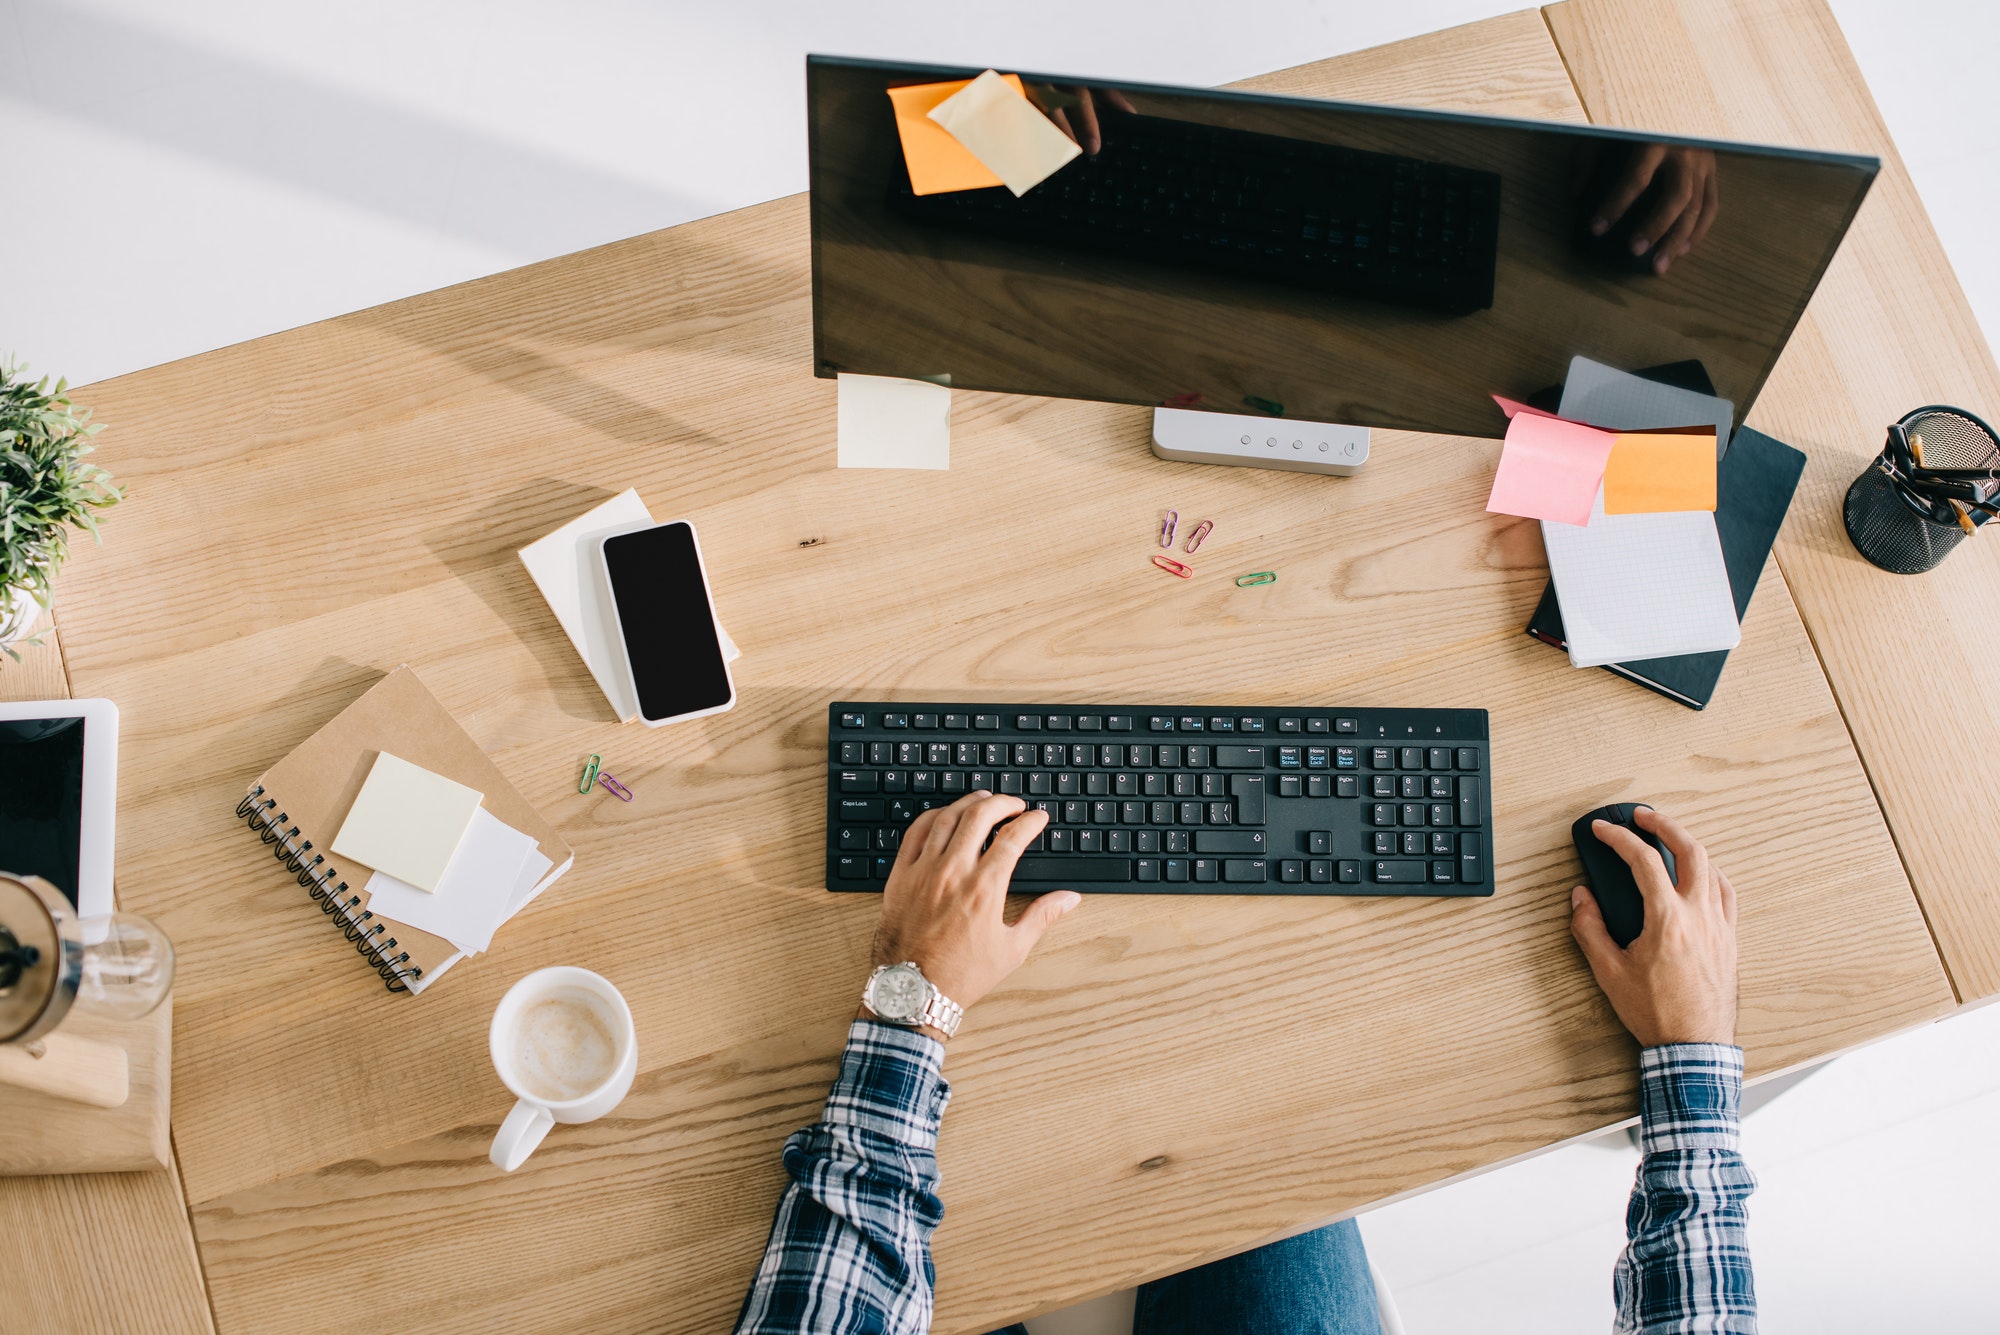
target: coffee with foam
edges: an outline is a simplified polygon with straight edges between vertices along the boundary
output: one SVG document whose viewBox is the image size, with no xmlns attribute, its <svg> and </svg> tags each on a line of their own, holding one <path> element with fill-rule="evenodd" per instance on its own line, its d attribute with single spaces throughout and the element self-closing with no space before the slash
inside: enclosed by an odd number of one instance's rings
<svg viewBox="0 0 2000 1335">
<path fill-rule="evenodd" d="M 619 1054 L 616 1036 L 620 1028 L 601 999 L 580 988 L 558 988 L 523 1005 L 515 1020 L 511 1050 L 515 1075 L 521 1087 L 534 1097 L 552 1102 L 564 1102 L 588 1096 L 609 1081 L 617 1071 Z"/>
</svg>

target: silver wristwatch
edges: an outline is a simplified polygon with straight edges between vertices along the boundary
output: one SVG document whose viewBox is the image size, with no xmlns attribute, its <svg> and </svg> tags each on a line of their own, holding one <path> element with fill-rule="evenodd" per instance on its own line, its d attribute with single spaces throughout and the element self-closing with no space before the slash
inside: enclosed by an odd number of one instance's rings
<svg viewBox="0 0 2000 1335">
<path fill-rule="evenodd" d="M 879 966 L 872 972 L 864 989 L 862 1002 L 876 1017 L 889 1024 L 913 1028 L 926 1025 L 936 1028 L 948 1038 L 954 1036 L 963 1018 L 963 1007 L 944 996 L 921 972 L 915 962 L 905 962 Z"/>
</svg>

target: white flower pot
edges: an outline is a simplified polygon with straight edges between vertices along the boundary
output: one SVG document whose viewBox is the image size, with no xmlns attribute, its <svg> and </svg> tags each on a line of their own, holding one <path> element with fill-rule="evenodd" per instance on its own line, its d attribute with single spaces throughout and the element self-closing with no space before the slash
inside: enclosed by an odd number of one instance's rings
<svg viewBox="0 0 2000 1335">
<path fill-rule="evenodd" d="M 29 591 L 18 588 L 0 588 L 0 646 L 31 637 L 41 617 L 42 607 Z"/>
</svg>

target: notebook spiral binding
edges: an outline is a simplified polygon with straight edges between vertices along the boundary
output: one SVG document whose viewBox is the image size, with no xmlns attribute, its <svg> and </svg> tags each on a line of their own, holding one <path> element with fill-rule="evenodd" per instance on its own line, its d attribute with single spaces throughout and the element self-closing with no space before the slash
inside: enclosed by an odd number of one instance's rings
<svg viewBox="0 0 2000 1335">
<path fill-rule="evenodd" d="M 375 919 L 371 911 L 360 908 L 362 901 L 343 880 L 333 885 L 338 872 L 325 864 L 325 854 L 314 853 L 311 841 L 301 839 L 299 826 L 287 826 L 287 814 L 276 810 L 276 800 L 265 798 L 262 785 L 252 788 L 235 810 L 266 845 L 275 845 L 273 855 L 320 906 L 321 911 L 333 917 L 347 939 L 394 992 L 407 992 L 409 980 L 422 978 L 422 967 L 408 964 L 408 951 L 396 953 L 397 939 L 388 935 L 388 920 Z"/>
</svg>

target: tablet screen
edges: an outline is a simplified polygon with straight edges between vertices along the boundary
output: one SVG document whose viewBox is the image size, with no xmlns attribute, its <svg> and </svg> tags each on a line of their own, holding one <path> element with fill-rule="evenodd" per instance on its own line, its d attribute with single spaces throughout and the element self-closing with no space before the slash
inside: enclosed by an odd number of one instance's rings
<svg viewBox="0 0 2000 1335">
<path fill-rule="evenodd" d="M 74 905 L 78 902 L 83 785 L 85 720 L 80 716 L 0 721 L 0 871 L 39 876 L 57 886 Z"/>
</svg>

